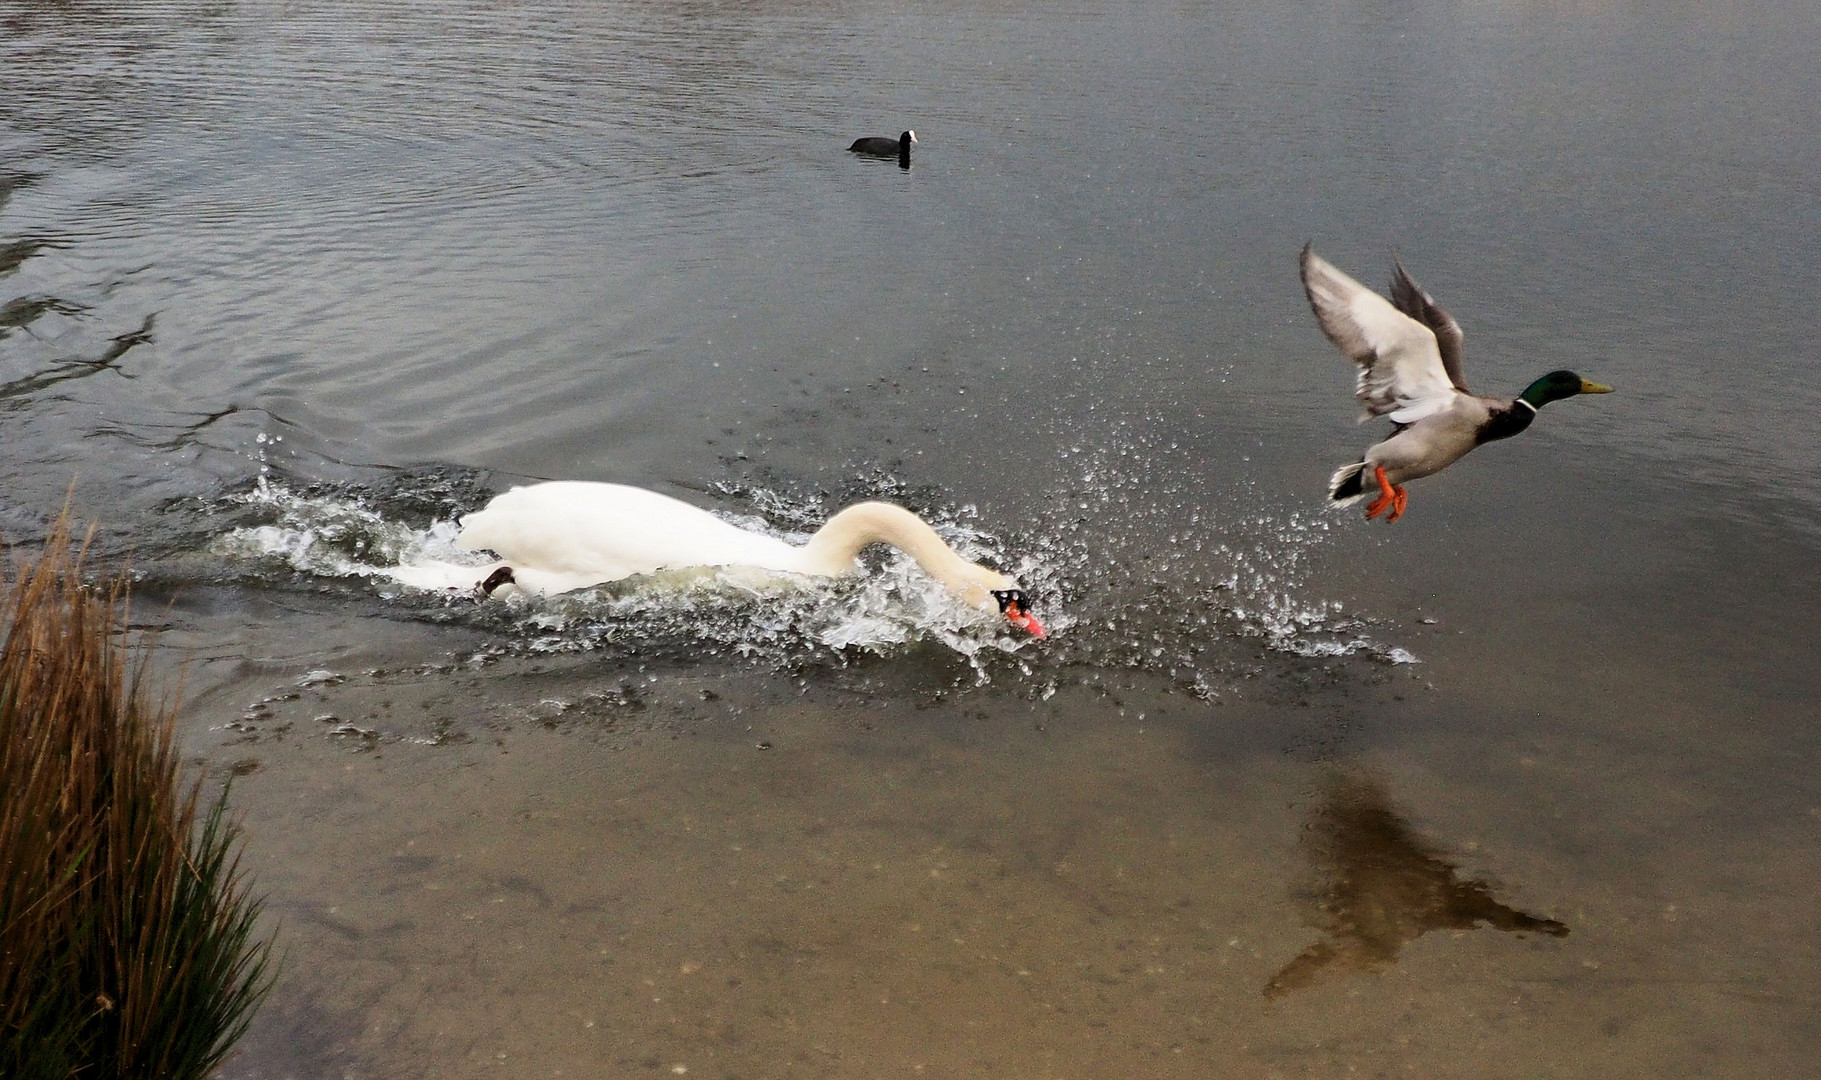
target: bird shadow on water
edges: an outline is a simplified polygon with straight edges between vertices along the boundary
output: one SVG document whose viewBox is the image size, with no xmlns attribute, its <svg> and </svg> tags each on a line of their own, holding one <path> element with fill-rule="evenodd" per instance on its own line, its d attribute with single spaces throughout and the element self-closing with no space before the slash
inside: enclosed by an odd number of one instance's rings
<svg viewBox="0 0 1821 1080">
<path fill-rule="evenodd" d="M 1327 936 L 1288 962 L 1264 987 L 1263 996 L 1273 1000 L 1337 974 L 1375 970 L 1393 963 L 1402 947 L 1431 930 L 1470 929 L 1482 923 L 1501 930 L 1567 936 L 1569 926 L 1508 907 L 1494 898 L 1487 881 L 1459 878 L 1456 866 L 1413 833 L 1378 782 L 1360 775 L 1336 775 L 1306 826 L 1305 843 L 1325 881 L 1317 922 Z"/>
</svg>

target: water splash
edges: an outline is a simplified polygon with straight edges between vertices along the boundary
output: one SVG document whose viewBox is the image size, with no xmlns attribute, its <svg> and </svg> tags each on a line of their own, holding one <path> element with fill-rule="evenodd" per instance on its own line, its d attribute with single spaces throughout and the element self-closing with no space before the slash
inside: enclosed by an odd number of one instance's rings
<svg viewBox="0 0 1821 1080">
<path fill-rule="evenodd" d="M 229 497 L 228 502 L 246 507 L 271 520 L 259 525 L 236 527 L 212 544 L 214 553 L 230 558 L 281 563 L 294 571 L 326 578 L 383 577 L 387 566 L 430 560 L 479 563 L 474 554 L 454 547 L 455 525 L 439 521 L 419 530 L 364 503 L 358 494 L 341 495 L 294 492 L 262 471 L 249 492 Z"/>
<path fill-rule="evenodd" d="M 1277 654 L 1310 659 L 1358 657 L 1394 664 L 1419 662 L 1407 650 L 1376 640 L 1380 622 L 1348 611 L 1340 600 L 1322 595 L 1321 577 L 1339 521 L 1324 508 L 1285 507 L 1280 493 L 1259 491 L 1256 481 L 1239 477 L 1216 489 L 1197 465 L 1206 455 L 1143 422 L 1112 419 L 1094 433 L 1075 431 L 1062 441 L 1072 483 L 1052 495 L 1041 554 L 1055 571 L 1081 621 L 1095 630 L 1091 646 L 1076 634 L 1081 659 L 1091 664 L 1157 671 L 1176 679 L 1195 695 L 1208 698 L 1233 670 L 1245 664 L 1241 646 L 1251 642 Z"/>
<path fill-rule="evenodd" d="M 1264 514 L 1249 521 L 1244 541 L 1219 544 L 1215 553 L 1229 562 L 1231 569 L 1224 583 L 1230 600 L 1223 607 L 1243 633 L 1262 638 L 1270 648 L 1303 657 L 1371 656 L 1397 665 L 1421 662 L 1405 649 L 1383 645 L 1363 634 L 1371 621 L 1348 615 L 1342 602 L 1311 595 L 1316 552 L 1333 536 L 1333 516 L 1328 512 L 1291 510 Z"/>
<path fill-rule="evenodd" d="M 789 670 L 842 669 L 878 658 L 921 654 L 961 662 L 963 679 L 981 685 L 1005 678 L 1037 695 L 1047 686 L 1119 671 L 1148 672 L 1168 678 L 1195 697 L 1212 701 L 1236 681 L 1283 670 L 1265 657 L 1403 664 L 1419 662 L 1407 650 L 1381 641 L 1386 626 L 1321 593 L 1339 520 L 1316 509 L 1274 507 L 1242 480 L 1239 491 L 1211 496 L 1170 442 L 1122 434 L 1126 443 L 1067 453 L 1079 462 L 1079 485 L 1061 494 L 1028 532 L 1005 538 L 982 527 L 973 506 L 946 507 L 890 476 L 869 475 L 837 494 L 793 491 L 787 484 L 714 484 L 722 518 L 800 544 L 838 503 L 879 496 L 917 507 L 958 553 L 1016 575 L 1034 597 L 1053 636 L 1040 646 L 991 615 L 958 602 L 906 556 L 880 545 L 866 552 L 864 573 L 835 581 L 736 569 L 660 573 L 549 598 L 512 597 L 478 604 L 468 592 L 439 594 L 406 588 L 387 573 L 395 566 L 428 562 L 481 565 L 487 557 L 454 547 L 457 519 L 489 497 L 481 474 L 440 469 L 429 476 L 400 475 L 383 484 L 293 487 L 267 473 L 231 500 L 244 521 L 215 538 L 210 550 L 264 584 L 284 588 L 284 580 L 339 581 L 406 616 L 471 625 L 499 634 L 501 654 L 594 652 L 685 665 L 731 659 Z M 1231 517 L 1206 509 L 1209 499 L 1249 510 Z"/>
</svg>

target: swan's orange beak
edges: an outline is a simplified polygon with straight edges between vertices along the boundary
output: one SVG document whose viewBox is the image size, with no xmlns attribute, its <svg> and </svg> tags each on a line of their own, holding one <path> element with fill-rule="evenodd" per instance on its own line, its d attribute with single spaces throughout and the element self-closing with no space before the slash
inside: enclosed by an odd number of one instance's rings
<svg viewBox="0 0 1821 1080">
<path fill-rule="evenodd" d="M 1027 612 L 1007 610 L 1006 615 L 1008 621 L 1031 634 L 1035 638 L 1041 639 L 1047 636 L 1046 630 L 1037 618 Z"/>
</svg>

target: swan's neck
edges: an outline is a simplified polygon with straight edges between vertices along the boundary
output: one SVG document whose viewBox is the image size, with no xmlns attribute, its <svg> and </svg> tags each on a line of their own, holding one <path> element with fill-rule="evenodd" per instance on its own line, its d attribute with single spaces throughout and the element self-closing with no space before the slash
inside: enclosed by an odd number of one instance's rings
<svg viewBox="0 0 1821 1080">
<path fill-rule="evenodd" d="M 833 516 L 809 541 L 802 550 L 813 572 L 832 575 L 852 573 L 858 553 L 867 545 L 878 541 L 890 544 L 910 555 L 924 570 L 968 602 L 990 610 L 998 610 L 990 592 L 1017 586 L 1012 578 L 963 559 L 952 550 L 929 525 L 907 509 L 888 503 L 870 502 L 852 505 Z"/>
</svg>

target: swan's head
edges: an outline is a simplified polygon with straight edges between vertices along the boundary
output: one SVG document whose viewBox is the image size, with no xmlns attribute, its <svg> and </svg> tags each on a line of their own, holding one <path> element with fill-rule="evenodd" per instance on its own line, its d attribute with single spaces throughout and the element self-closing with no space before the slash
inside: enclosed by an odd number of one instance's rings
<svg viewBox="0 0 1821 1080">
<path fill-rule="evenodd" d="M 942 550 L 947 558 L 923 562 L 924 567 L 966 602 L 989 612 L 996 610 L 1015 626 L 1037 638 L 1043 638 L 1048 635 L 1042 623 L 1033 613 L 1029 596 L 1015 578 L 989 567 L 963 560 L 944 546 Z"/>
<path fill-rule="evenodd" d="M 947 557 L 939 561 L 925 562 L 923 566 L 964 601 L 988 612 L 996 609 L 1008 622 L 1037 638 L 1047 637 L 1047 630 L 1033 613 L 1030 597 L 1015 578 L 991 568 L 964 560 L 950 552 L 945 546 L 943 550 Z"/>
<path fill-rule="evenodd" d="M 1025 591 L 1019 588 L 993 590 L 991 594 L 998 605 L 1000 612 L 1014 625 L 1030 633 L 1033 637 L 1041 639 L 1047 636 L 1042 623 L 1032 614 L 1029 599 Z"/>
</svg>

